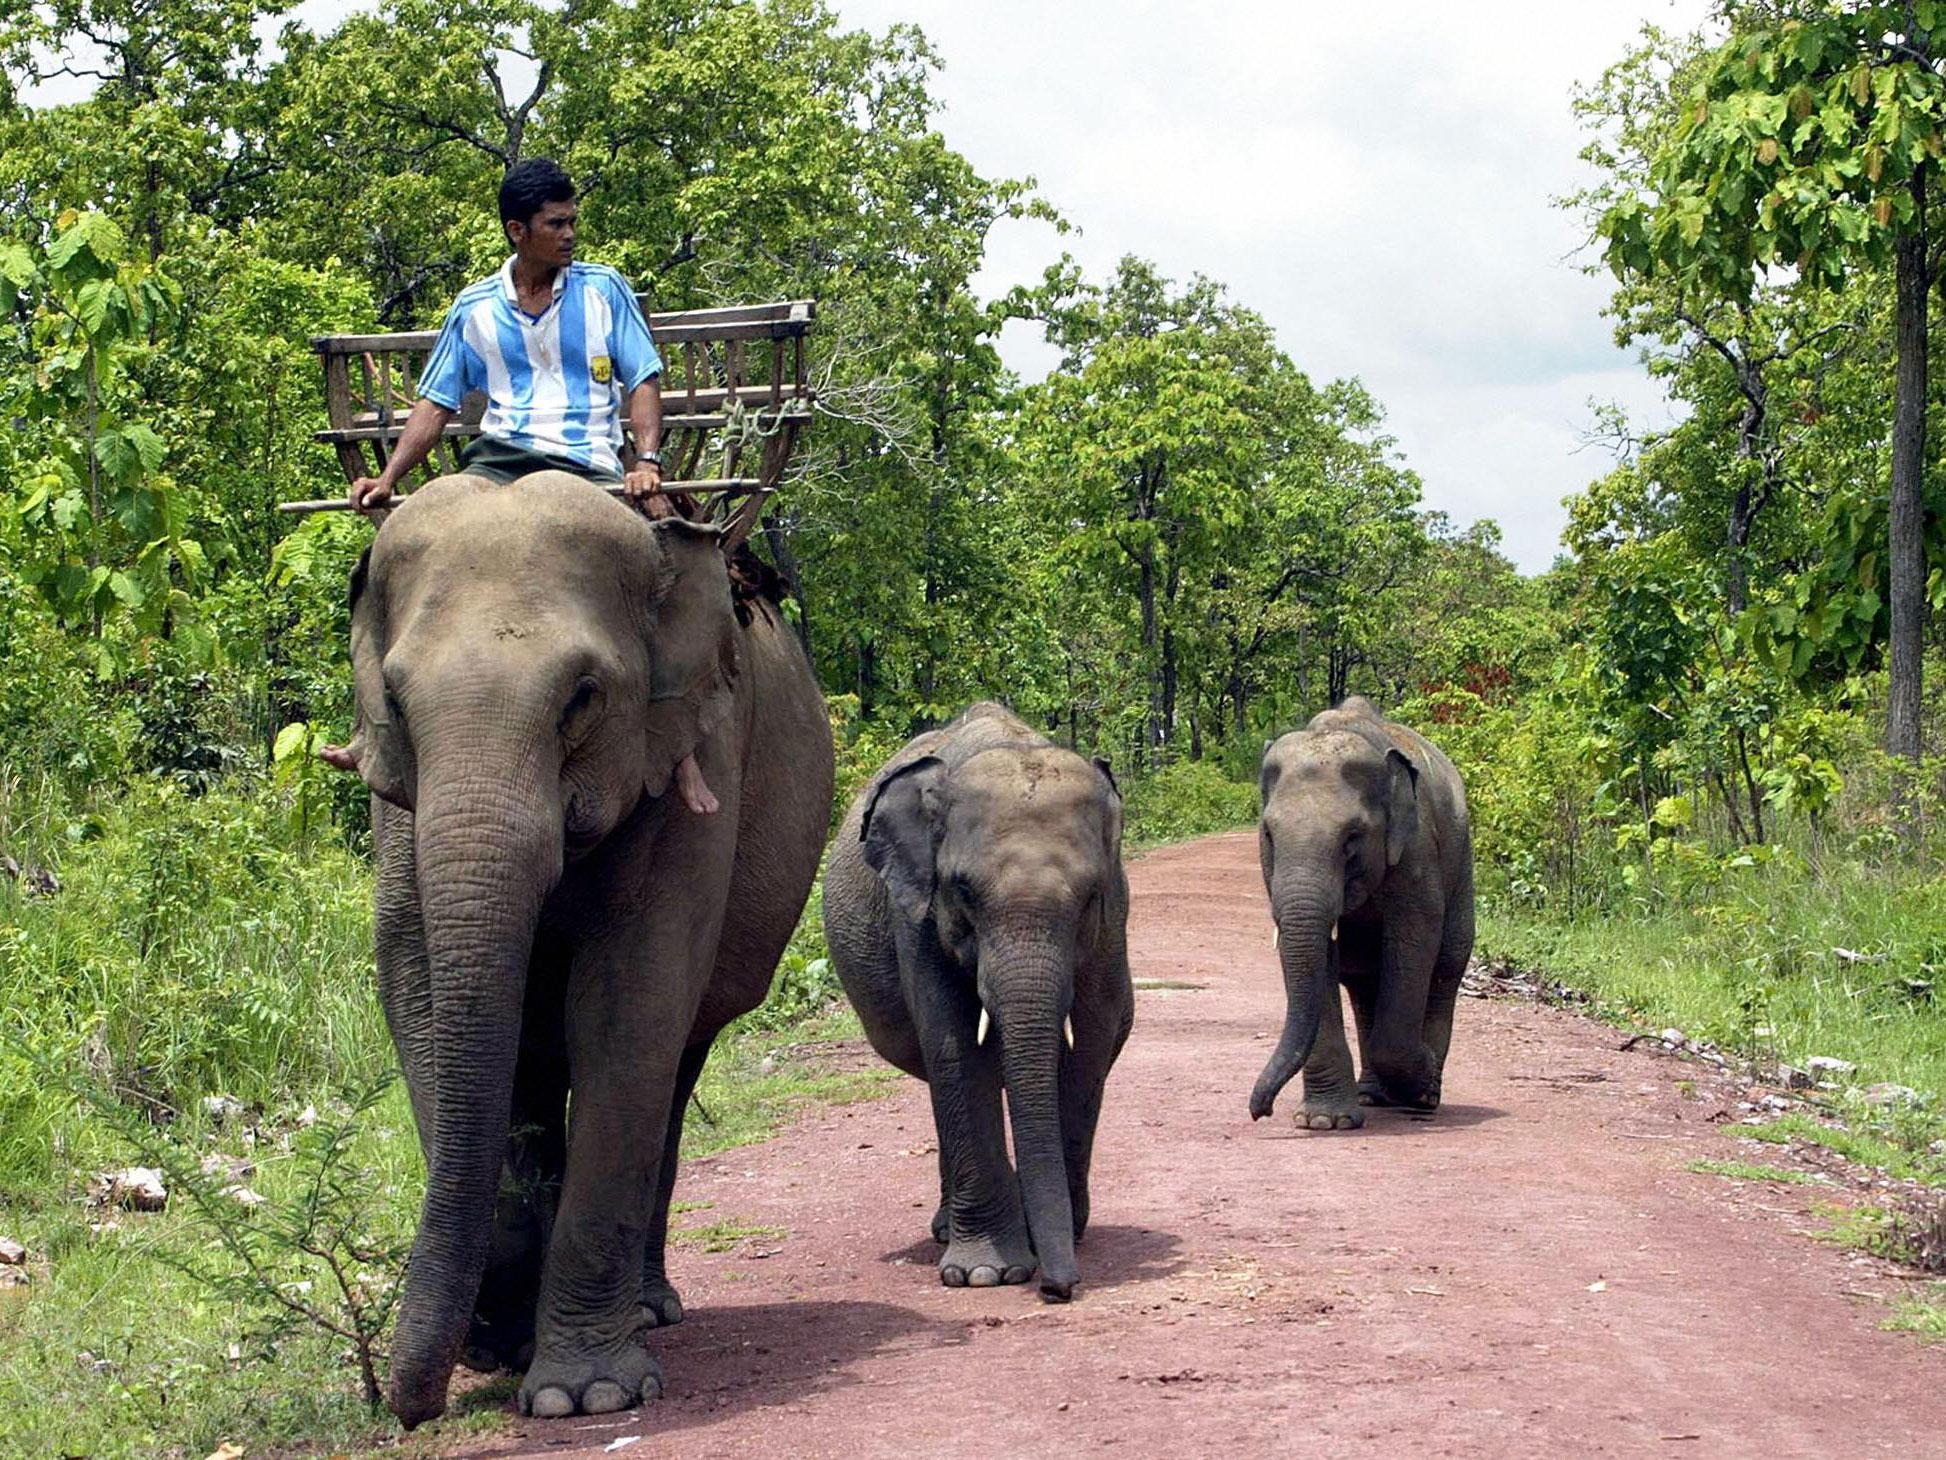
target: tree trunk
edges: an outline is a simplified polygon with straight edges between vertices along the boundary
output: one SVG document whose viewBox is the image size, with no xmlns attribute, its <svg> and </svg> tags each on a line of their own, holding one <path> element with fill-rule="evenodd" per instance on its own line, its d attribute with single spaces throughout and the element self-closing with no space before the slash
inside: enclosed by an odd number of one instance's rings
<svg viewBox="0 0 1946 1460">
<path fill-rule="evenodd" d="M 1919 211 L 1915 228 L 1898 240 L 1896 255 L 1896 330 L 1897 346 L 1895 412 L 1892 447 L 1890 517 L 1890 687 L 1887 723 L 1887 749 L 1917 766 L 1923 751 L 1920 719 L 1926 571 L 1924 547 L 1923 477 L 1926 429 L 1927 352 L 1927 231 L 1925 219 L 1926 169 L 1915 172 L 1911 190 Z M 1909 796 L 1904 798 L 1907 816 L 1912 814 Z"/>
<path fill-rule="evenodd" d="M 764 528 L 766 541 L 771 551 L 772 561 L 798 605 L 798 612 L 794 626 L 807 659 L 815 665 L 811 620 L 800 569 L 790 544 L 791 523 L 772 520 Z"/>
<path fill-rule="evenodd" d="M 1149 681 L 1149 709 L 1146 742 L 1149 747 L 1159 747 L 1162 742 L 1162 694 L 1160 668 L 1156 651 L 1157 641 L 1156 571 L 1152 552 L 1146 548 L 1139 559 L 1139 581 L 1138 590 L 1141 615 L 1141 634 L 1146 670 Z"/>
</svg>

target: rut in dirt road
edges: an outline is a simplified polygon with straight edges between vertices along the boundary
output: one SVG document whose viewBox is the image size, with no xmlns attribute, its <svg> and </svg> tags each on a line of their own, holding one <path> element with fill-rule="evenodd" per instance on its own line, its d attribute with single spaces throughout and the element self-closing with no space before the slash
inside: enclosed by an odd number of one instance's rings
<svg viewBox="0 0 1946 1460">
<path fill-rule="evenodd" d="M 1050 1307 L 1030 1288 L 944 1289 L 927 1227 L 938 1191 L 926 1088 L 904 1079 L 876 1102 L 815 1112 L 771 1141 L 686 1166 L 677 1198 L 710 1206 L 681 1220 L 783 1229 L 720 1256 L 676 1251 L 671 1264 L 690 1318 L 656 1340 L 668 1397 L 630 1415 L 521 1425 L 521 1436 L 481 1453 L 590 1454 L 639 1435 L 638 1455 L 1021 1455 L 1057 1452 L 1507 1456 L 1940 1454 L 1946 1447 L 1946 1355 L 1877 1328 L 1883 1307 L 1845 1294 L 1860 1282 L 1846 1254 L 1803 1239 L 1813 1199 L 1797 1187 L 1749 1196 L 1684 1168 L 1699 1155 L 1733 1155 L 1735 1143 L 1677 1088 L 1689 1067 L 1618 1048 L 1614 1030 L 1563 1012 L 1513 1002 L 1462 1001 L 1441 1111 L 1430 1121 L 1376 1110 L 1362 1132 L 1299 1134 L 1284 1115 L 1252 1125 L 1245 1101 L 1282 1014 L 1282 996 L 1252 833 L 1167 848 L 1132 865 L 1131 961 L 1141 984 L 1135 1031 L 1109 1083 L 1095 1163 L 1095 1204 L 1075 1303 Z"/>
</svg>

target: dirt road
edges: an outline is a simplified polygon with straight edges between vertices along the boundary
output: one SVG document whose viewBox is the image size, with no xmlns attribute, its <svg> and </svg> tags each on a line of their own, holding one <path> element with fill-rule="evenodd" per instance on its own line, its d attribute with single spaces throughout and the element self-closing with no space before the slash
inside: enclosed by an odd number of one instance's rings
<svg viewBox="0 0 1946 1460">
<path fill-rule="evenodd" d="M 669 1395 L 636 1414 L 524 1425 L 522 1437 L 487 1453 L 670 1456 L 1002 1456 L 1090 1451 L 1142 1455 L 1765 1456 L 1946 1455 L 1946 1353 L 1877 1329 L 1890 1276 L 1798 1233 L 1817 1224 L 1805 1187 L 1738 1186 L 1684 1169 L 1698 1156 L 1748 1157 L 1677 1084 L 1697 1072 L 1663 1056 L 1620 1052 L 1614 1030 L 1561 1012 L 1513 1002 L 1462 1001 L 1442 1111 L 1430 1122 L 1379 1111 L 1358 1134 L 1298 1134 L 1287 1124 L 1295 1083 L 1274 1120 L 1252 1125 L 1244 1104 L 1283 1009 L 1252 835 L 1222 836 L 1153 854 L 1133 867 L 1132 957 L 1138 981 L 1172 985 L 1140 993 L 1135 1031 L 1110 1083 L 1096 1158 L 1094 1224 L 1080 1253 L 1084 1283 L 1072 1305 L 1047 1306 L 1028 1288 L 953 1291 L 938 1285 L 926 1226 L 937 1193 L 931 1122 L 923 1087 L 903 1080 L 885 1100 L 812 1114 L 771 1141 L 686 1167 L 677 1198 L 712 1204 L 677 1221 L 775 1228 L 718 1255 L 687 1251 L 671 1260 L 691 1318 L 658 1343 Z"/>
</svg>

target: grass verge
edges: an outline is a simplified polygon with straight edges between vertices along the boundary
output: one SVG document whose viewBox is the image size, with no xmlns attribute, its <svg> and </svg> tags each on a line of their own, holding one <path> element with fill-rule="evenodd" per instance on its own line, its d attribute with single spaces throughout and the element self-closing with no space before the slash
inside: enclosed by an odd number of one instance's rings
<svg viewBox="0 0 1946 1460">
<path fill-rule="evenodd" d="M 345 1344 L 312 1332 L 274 1338 L 254 1331 L 252 1313 L 192 1280 L 176 1266 L 184 1253 L 205 1251 L 206 1239 L 176 1202 L 162 1213 L 138 1214 L 87 1206 L 82 1169 L 0 1202 L 0 1231 L 29 1250 L 28 1281 L 0 1292 L 0 1455 L 88 1455 L 92 1460 L 211 1453 L 226 1441 L 244 1442 L 250 1450 L 354 1450 L 401 1443 L 395 1423 L 365 1410 Z M 802 1107 L 873 1098 L 895 1077 L 890 1070 L 834 1066 L 822 1053 L 831 1041 L 857 1036 L 849 1010 L 829 1010 L 792 1030 L 734 1030 L 718 1044 L 686 1126 L 685 1153 L 692 1158 L 763 1139 Z M 394 1087 L 360 1130 L 355 1158 L 381 1192 L 376 1218 L 396 1233 L 411 1234 L 424 1175 L 403 1087 Z M 302 1108 L 293 1099 L 250 1126 L 185 1119 L 173 1136 L 193 1149 L 252 1161 L 251 1186 L 274 1202 L 292 1194 L 287 1139 Z M 498 1431 L 506 1419 L 489 1386 L 395 1453 L 432 1453 L 433 1447 Z M 720 1220 L 683 1237 L 715 1252 L 770 1233 Z M 105 1161 L 112 1153 L 97 1133 L 88 1149 Z"/>
<path fill-rule="evenodd" d="M 1805 1115 L 1770 1127 L 1913 1180 L 1946 1179 L 1946 1106 L 1946 1010 L 1933 997 L 1934 974 L 1946 970 L 1946 880 L 1923 868 L 1805 859 L 1782 853 L 1761 865 L 1726 869 L 1707 882 L 1638 899 L 1623 911 L 1562 920 L 1500 903 L 1482 903 L 1478 944 L 1479 956 L 1538 973 L 1588 995 L 1596 1014 L 1627 1027 L 1657 1029 L 1673 1026 L 1768 1070 L 1785 1063 L 1804 1070 L 1819 1055 L 1849 1065 L 1818 1098 L 1845 1127 L 1844 1131 Z"/>
</svg>

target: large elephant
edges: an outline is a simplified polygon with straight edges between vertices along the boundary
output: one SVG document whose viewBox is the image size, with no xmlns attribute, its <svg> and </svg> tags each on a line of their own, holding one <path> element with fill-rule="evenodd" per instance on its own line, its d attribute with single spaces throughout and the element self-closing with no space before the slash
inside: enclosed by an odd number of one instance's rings
<svg viewBox="0 0 1946 1460">
<path fill-rule="evenodd" d="M 829 858 L 824 895 L 825 930 L 834 965 L 874 1048 L 893 1065 L 929 1083 L 938 1137 L 941 1200 L 932 1235 L 946 1246 L 939 1273 L 948 1286 L 1025 1283 L 1038 1269 L 1043 1296 L 1065 1301 L 1079 1278 L 1074 1247 L 1088 1225 L 1091 1150 L 1107 1075 L 1133 1024 L 1133 992 L 1126 952 L 1127 884 L 1120 860 L 1122 802 L 1107 767 L 1049 743 L 1001 706 L 982 702 L 945 728 L 919 736 L 896 754 L 854 801 Z M 1001 1107 L 1004 1085 L 1020 1175 L 1009 1164 Z"/>
<path fill-rule="evenodd" d="M 1288 1006 L 1280 1038 L 1250 1098 L 1253 1119 L 1270 1115 L 1276 1095 L 1301 1066 L 1305 1097 L 1297 1121 L 1312 1130 L 1361 1127 L 1364 1104 L 1437 1108 L 1456 999 L 1474 939 L 1473 873 L 1469 816 L 1462 781 L 1450 761 L 1422 735 L 1386 720 L 1363 698 L 1353 697 L 1266 748 L 1261 775 L 1260 855 L 1275 924 Z M 1356 1082 L 1344 1029 L 1339 985 L 1349 992 L 1358 1026 L 1362 1072 Z"/>
<path fill-rule="evenodd" d="M 663 1239 L 685 1105 L 718 1030 L 762 999 L 813 881 L 829 814 L 834 760 L 823 702 L 799 645 L 766 603 L 734 606 L 715 532 L 680 521 L 651 523 L 582 479 L 551 471 L 503 487 L 469 475 L 440 478 L 406 499 L 383 525 L 351 584 L 357 728 L 350 750 L 373 792 L 379 992 L 406 1077 L 429 1179 L 392 1352 L 389 1403 L 409 1425 L 442 1413 L 451 1371 L 473 1326 L 469 1362 L 528 1362 L 520 1407 L 539 1416 L 614 1410 L 660 1391 L 643 1330 L 681 1317 L 663 1270 Z M 722 804 L 714 817 L 691 813 L 670 790 L 673 767 L 692 750 Z"/>
</svg>

